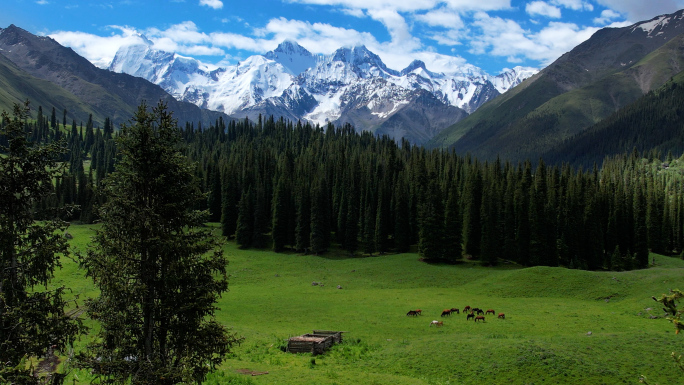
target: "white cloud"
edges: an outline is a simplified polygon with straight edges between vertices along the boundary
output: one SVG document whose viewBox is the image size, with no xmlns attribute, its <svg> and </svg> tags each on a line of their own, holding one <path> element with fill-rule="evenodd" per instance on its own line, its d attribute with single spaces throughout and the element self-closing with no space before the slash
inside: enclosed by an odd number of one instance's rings
<svg viewBox="0 0 684 385">
<path fill-rule="evenodd" d="M 583 0 L 551 0 L 551 4 L 557 5 L 569 9 L 577 11 L 585 10 L 589 11 L 593 11 L 593 5 L 587 1 Z"/>
<path fill-rule="evenodd" d="M 417 14 L 414 18 L 418 21 L 422 22 L 430 26 L 456 29 L 460 29 L 464 27 L 464 23 L 459 14 L 451 10 L 442 8 L 430 11 L 424 14 Z"/>
<path fill-rule="evenodd" d="M 50 3 L 46 0 L 39 0 L 35 2 L 40 5 L 46 5 Z"/>
<path fill-rule="evenodd" d="M 143 44 L 144 42 L 134 29 L 129 27 L 111 26 L 108 28 L 120 30 L 120 33 L 104 37 L 81 32 L 59 31 L 48 35 L 64 46 L 70 47 L 79 54 L 87 59 L 97 66 L 102 68 L 106 68 L 114 57 L 119 47 L 130 44 Z"/>
<path fill-rule="evenodd" d="M 374 10 L 384 9 L 399 12 L 414 12 L 431 10 L 443 4 L 450 8 L 460 12 L 479 11 L 489 11 L 507 9 L 511 8 L 510 0 L 481 0 L 477 1 L 469 0 L 290 0 L 291 2 L 317 5 L 340 6 L 349 9 Z"/>
<path fill-rule="evenodd" d="M 475 17 L 474 26 L 480 30 L 481 34 L 473 36 L 471 42 L 471 53 L 478 54 L 488 54 L 507 58 L 509 62 L 515 63 L 523 59 L 529 59 L 542 62 L 547 65 L 591 36 L 598 28 L 581 28 L 574 24 L 570 23 L 552 22 L 538 32 L 533 32 L 523 29 L 517 22 L 497 17 L 491 17 L 485 13 L 477 13 Z"/>
<path fill-rule="evenodd" d="M 404 49 L 412 49 L 420 47 L 421 45 L 420 41 L 411 35 L 409 27 L 404 18 L 398 12 L 387 9 L 383 9 L 381 10 L 369 10 L 368 13 L 370 17 L 381 22 L 387 29 L 390 35 L 392 45 L 400 45 Z"/>
<path fill-rule="evenodd" d="M 532 16 L 536 15 L 545 16 L 551 18 L 561 18 L 561 12 L 559 8 L 551 5 L 543 1 L 534 1 L 527 4 L 525 9 L 528 14 Z"/>
<path fill-rule="evenodd" d="M 656 16 L 675 12 L 680 9 L 684 8 L 684 0 L 603 0 L 597 0 L 598 3 L 617 12 L 627 16 L 628 19 L 634 22 L 648 20 Z"/>
<path fill-rule="evenodd" d="M 622 16 L 618 13 L 610 9 L 607 9 L 602 11 L 600 17 L 595 18 L 594 17 L 593 22 L 598 25 L 604 25 L 609 23 L 614 19 L 621 17 Z"/>
<path fill-rule="evenodd" d="M 199 0 L 199 4 L 203 6 L 207 6 L 212 8 L 215 9 L 221 9 L 223 6 L 223 2 L 219 0 Z"/>
<path fill-rule="evenodd" d="M 341 12 L 348 15 L 359 18 L 362 18 L 366 16 L 365 12 L 361 9 L 355 8 L 343 8 L 342 7 Z"/>
</svg>

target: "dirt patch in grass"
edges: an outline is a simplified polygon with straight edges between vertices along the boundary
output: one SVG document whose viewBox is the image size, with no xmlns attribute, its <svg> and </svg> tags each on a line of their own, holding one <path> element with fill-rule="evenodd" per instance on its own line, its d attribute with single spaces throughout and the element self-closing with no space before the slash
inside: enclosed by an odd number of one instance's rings
<svg viewBox="0 0 684 385">
<path fill-rule="evenodd" d="M 262 371 L 262 372 L 250 370 L 251 369 L 237 369 L 236 372 L 240 374 L 250 375 L 252 376 L 256 376 L 260 375 L 269 374 L 269 372 L 267 371 Z"/>
</svg>

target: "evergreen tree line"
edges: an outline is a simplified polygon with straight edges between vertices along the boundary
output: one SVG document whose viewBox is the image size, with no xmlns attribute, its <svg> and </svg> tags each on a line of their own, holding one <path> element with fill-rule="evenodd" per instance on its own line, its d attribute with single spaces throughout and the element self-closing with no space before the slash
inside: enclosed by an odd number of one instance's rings
<svg viewBox="0 0 684 385">
<path fill-rule="evenodd" d="M 429 150 L 369 133 L 356 133 L 351 126 L 320 128 L 271 118 L 266 119 L 219 122 L 205 130 L 189 126 L 183 131 L 188 157 L 196 162 L 196 175 L 202 180 L 212 221 L 221 221 L 224 236 L 231 237 L 243 248 L 268 248 L 318 254 L 325 252 L 333 245 L 347 251 L 350 255 L 408 251 L 414 244 L 423 258 L 430 260 L 457 261 L 463 258 L 476 259 L 487 265 L 495 265 L 502 259 L 526 265 L 564 266 L 572 268 L 618 270 L 647 267 L 649 250 L 660 253 L 680 253 L 684 247 L 682 177 L 679 173 L 665 173 L 653 167 L 637 152 L 605 159 L 602 169 L 583 170 L 564 165 L 546 166 L 542 159 L 535 168 L 529 161 L 516 164 L 500 161 L 482 163 L 470 157 L 439 150 Z"/>
<path fill-rule="evenodd" d="M 542 265 L 589 269 L 630 269 L 648 266 L 648 249 L 662 254 L 681 253 L 684 248 L 681 175 L 652 166 L 653 150 L 646 159 L 637 152 L 606 159 L 600 170 L 595 166 L 590 172 L 565 165 L 546 166 L 542 160 L 535 168 L 529 161 L 516 164 L 500 161 L 482 163 L 472 157 L 439 150 L 430 150 L 367 133 L 357 133 L 350 125 L 321 127 L 271 118 L 257 120 L 217 121 L 207 128 L 188 123 L 179 131 L 185 143 L 183 150 L 191 161 L 207 199 L 195 209 L 208 209 L 211 221 L 221 222 L 223 233 L 244 248 L 268 248 L 318 254 L 326 252 L 331 246 L 345 250 L 351 255 L 409 251 L 414 244 L 424 259 L 454 262 L 467 257 L 491 266 L 503 259 L 529 266 Z M 94 208 L 105 202 L 97 193 L 102 179 L 113 171 L 117 155 L 112 126 L 106 122 L 103 130 L 79 127 L 74 122 L 70 130 L 53 128 L 46 116 L 33 122 L 24 122 L 27 137 L 40 141 L 65 140 L 69 149 L 63 161 L 69 164 L 68 171 L 55 178 L 54 193 L 39 204 L 44 208 L 78 205 L 65 220 L 97 221 Z M 91 161 L 87 172 L 83 165 L 85 160 Z"/>
<path fill-rule="evenodd" d="M 623 153 L 624 149 L 635 148 L 639 151 L 647 154 L 650 159 L 661 159 L 663 154 L 672 153 L 681 154 L 684 150 L 684 131 L 682 131 L 682 122 L 684 118 L 684 84 L 671 81 L 660 88 L 648 93 L 633 103 L 620 109 L 592 127 L 568 139 L 545 154 L 543 158 L 549 162 L 565 161 L 577 166 L 582 165 L 586 167 L 596 162 L 601 162 L 606 156 Z"/>
<path fill-rule="evenodd" d="M 41 106 L 39 106 L 35 120 L 25 119 L 21 122 L 26 138 L 37 145 L 60 144 L 67 148 L 60 156 L 60 162 L 68 166 L 54 177 L 53 192 L 42 199 L 38 205 L 37 218 L 42 219 L 48 218 L 53 208 L 72 206 L 71 210 L 61 211 L 61 220 L 78 220 L 85 223 L 91 223 L 96 220 L 95 208 L 105 202 L 95 194 L 103 178 L 114 170 L 116 147 L 114 139 L 114 128 L 109 118 L 105 119 L 104 127 L 100 129 L 93 126 L 92 113 L 88 118 L 86 125 L 78 124 L 73 119 L 69 125 L 67 119 L 68 111 L 63 109 L 61 121 L 57 120 L 55 107 L 52 108 L 51 118 L 44 114 Z M 7 145 L 7 139 L 0 136 L 0 145 Z M 1 127 L 5 127 L 11 122 L 3 121 Z"/>
</svg>

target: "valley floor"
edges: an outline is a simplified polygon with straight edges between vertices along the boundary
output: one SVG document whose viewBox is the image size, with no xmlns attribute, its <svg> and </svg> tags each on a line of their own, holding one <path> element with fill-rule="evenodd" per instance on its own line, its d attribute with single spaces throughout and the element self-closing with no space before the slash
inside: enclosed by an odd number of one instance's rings
<svg viewBox="0 0 684 385">
<path fill-rule="evenodd" d="M 652 254 L 657 265 L 645 270 L 624 272 L 595 272 L 542 267 L 520 268 L 511 264 L 489 269 L 470 262 L 457 265 L 439 265 L 422 263 L 415 253 L 358 258 L 331 255 L 315 256 L 237 249 L 232 242 L 224 247 L 229 260 L 230 290 L 220 301 L 217 319 L 246 339 L 218 371 L 210 376 L 207 384 L 598 384 L 637 383 L 643 374 L 651 384 L 680 383 L 683 373 L 675 367 L 670 352 L 684 352 L 684 342 L 650 296 L 658 296 L 672 288 L 684 288 L 684 260 Z M 309 333 L 315 329 L 344 331 L 344 342 L 322 355 L 292 354 L 281 351 L 289 337 Z M 74 262 L 66 261 L 56 283 L 72 287 L 81 299 L 95 294 L 92 284 L 83 277 Z M 468 321 L 463 313 L 441 318 L 441 310 L 468 305 L 505 313 L 505 320 L 488 314 L 484 323 Z M 75 247 L 84 248 L 93 229 L 88 226 L 71 226 Z M 72 370 L 66 383 L 90 383 L 88 374 Z M 412 317 L 405 315 L 411 309 L 422 309 L 422 316 Z M 432 320 L 444 321 L 444 327 L 429 326 Z"/>
</svg>

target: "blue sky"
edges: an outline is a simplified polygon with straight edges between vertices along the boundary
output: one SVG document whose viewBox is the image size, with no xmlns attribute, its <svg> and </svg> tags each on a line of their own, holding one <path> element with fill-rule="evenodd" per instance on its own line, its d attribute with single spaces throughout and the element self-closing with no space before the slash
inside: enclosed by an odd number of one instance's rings
<svg viewBox="0 0 684 385">
<path fill-rule="evenodd" d="M 129 0 L 93 2 L 66 0 L 4 0 L 0 17 L 0 28 L 13 24 L 36 34 L 48 35 L 101 66 L 106 66 L 121 45 L 139 42 L 141 33 L 154 42 L 156 48 L 194 57 L 208 64 L 231 65 L 251 55 L 265 53 L 286 39 L 293 39 L 313 53 L 328 54 L 341 47 L 363 44 L 381 57 L 390 68 L 400 70 L 415 59 L 422 59 L 432 71 L 447 71 L 455 66 L 472 64 L 493 75 L 518 65 L 542 68 L 589 37 L 598 29 L 608 26 L 623 26 L 684 8 L 684 0 L 341 0 L 200 0 L 142 1 Z"/>
</svg>

